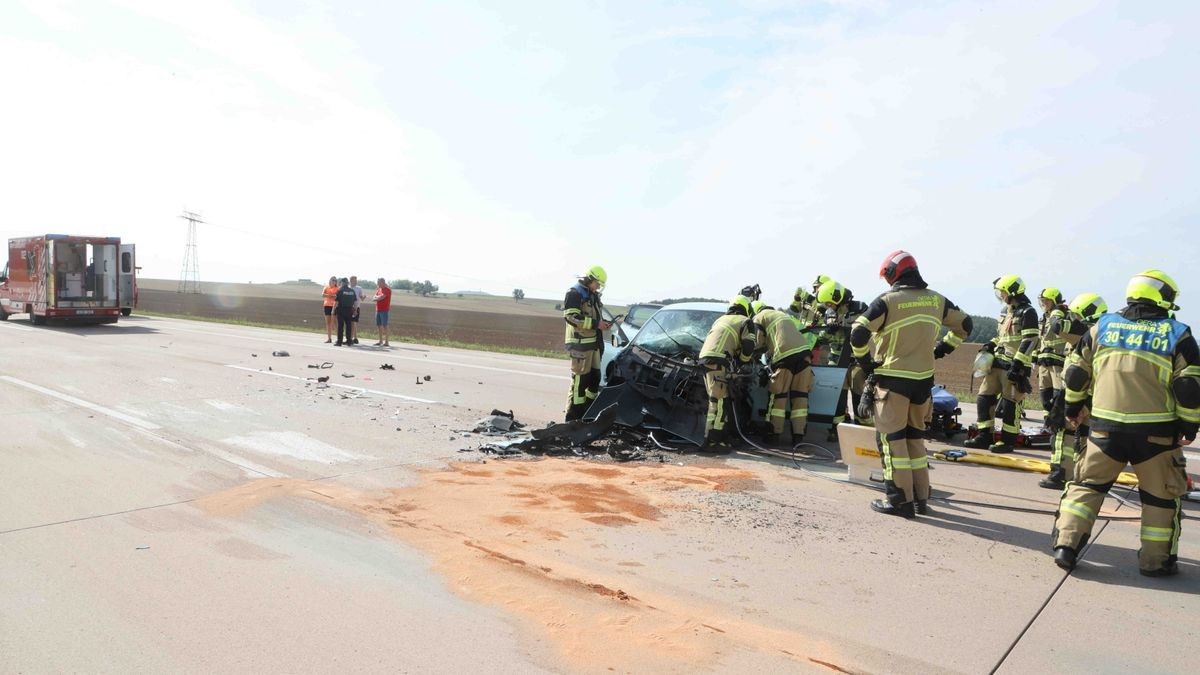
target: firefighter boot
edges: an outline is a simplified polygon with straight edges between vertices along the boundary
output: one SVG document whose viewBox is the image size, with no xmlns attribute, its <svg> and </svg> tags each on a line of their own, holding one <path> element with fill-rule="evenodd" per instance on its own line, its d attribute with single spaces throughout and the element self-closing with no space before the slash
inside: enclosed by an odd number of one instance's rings
<svg viewBox="0 0 1200 675">
<path fill-rule="evenodd" d="M 917 515 L 929 515 L 928 501 L 924 499 L 916 499 L 914 505 L 914 510 Z"/>
<path fill-rule="evenodd" d="M 836 442 L 839 440 L 838 435 L 838 429 L 836 423 L 830 427 L 827 433 L 826 440 L 828 442 Z"/>
<path fill-rule="evenodd" d="M 990 428 L 978 429 L 978 434 L 974 437 L 963 442 L 964 447 L 975 449 L 988 449 L 992 444 L 992 439 L 993 433 Z"/>
<path fill-rule="evenodd" d="M 1178 574 L 1179 570 L 1177 564 L 1177 556 L 1171 554 L 1160 568 L 1147 570 L 1148 569 L 1138 569 L 1141 575 L 1149 577 L 1157 577 L 1172 576 Z"/>
<path fill-rule="evenodd" d="M 1066 477 L 1066 469 L 1060 464 L 1051 464 L 1049 475 L 1045 478 L 1039 481 L 1038 485 L 1043 488 L 1057 490 L 1061 490 L 1065 487 Z"/>
<path fill-rule="evenodd" d="M 1077 555 L 1075 551 L 1068 547 L 1056 547 L 1054 551 L 1054 561 L 1057 566 L 1064 570 L 1070 571 L 1075 568 L 1077 560 Z"/>
<path fill-rule="evenodd" d="M 881 499 L 871 501 L 870 505 L 871 509 L 877 512 L 889 515 L 899 516 L 906 519 L 914 519 L 916 515 L 913 502 L 907 502 L 897 505 L 893 505 L 889 501 Z"/>
</svg>

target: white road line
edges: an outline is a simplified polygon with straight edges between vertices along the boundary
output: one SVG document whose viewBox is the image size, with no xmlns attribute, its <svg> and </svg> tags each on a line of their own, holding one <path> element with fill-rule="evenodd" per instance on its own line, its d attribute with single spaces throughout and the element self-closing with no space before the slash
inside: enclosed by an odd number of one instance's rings
<svg viewBox="0 0 1200 675">
<path fill-rule="evenodd" d="M 2 326 L 6 329 L 21 331 L 32 331 L 36 329 L 31 326 L 19 325 L 14 323 L 10 323 L 6 321 L 7 322 L 0 323 L 0 326 Z"/>
<path fill-rule="evenodd" d="M 389 392 L 348 385 L 338 383 L 328 382 L 328 386 L 357 391 L 362 391 L 377 395 L 395 398 L 412 402 L 431 404 L 437 404 L 438 401 L 402 395 Z M 301 381 L 310 382 L 311 380 L 307 378 L 237 365 L 231 364 L 226 364 L 226 367 L 266 375 Z"/>
<path fill-rule="evenodd" d="M 6 375 L 0 376 L 0 380 L 58 399 L 71 404 L 112 418 L 141 429 L 148 430 L 156 430 L 162 428 L 158 425 L 82 399 Z"/>
<path fill-rule="evenodd" d="M 412 361 L 422 363 L 443 365 L 557 380 L 570 381 L 570 377 L 560 375 L 505 368 L 429 358 L 405 356 L 390 352 L 389 353 L 357 350 L 350 349 L 350 353 L 366 355 L 370 354 L 384 357 L 388 360 Z M 307 342 L 291 341 L 247 333 L 221 332 L 172 327 L 173 331 L 220 337 L 255 340 L 272 344 L 317 349 L 322 349 L 341 354 L 347 354 L 347 348 L 329 346 Z"/>
<path fill-rule="evenodd" d="M 219 449 L 211 447 L 205 447 L 202 451 L 230 464 L 237 466 L 246 471 L 268 477 L 280 478 L 286 475 Z M 150 439 L 155 440 L 182 451 L 195 454 L 195 449 L 159 435 L 138 429 L 137 432 Z"/>
</svg>

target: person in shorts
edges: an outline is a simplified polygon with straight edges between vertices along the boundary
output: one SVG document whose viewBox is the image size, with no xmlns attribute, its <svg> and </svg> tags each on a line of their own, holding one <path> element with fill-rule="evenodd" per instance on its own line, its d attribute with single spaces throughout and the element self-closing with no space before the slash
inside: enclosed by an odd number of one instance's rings
<svg viewBox="0 0 1200 675">
<path fill-rule="evenodd" d="M 379 339 L 374 346 L 390 346 L 388 339 L 388 324 L 392 291 L 383 277 L 377 279 L 377 289 L 373 297 L 376 307 L 375 320 L 379 335 Z"/>
<path fill-rule="evenodd" d="M 350 286 L 356 294 L 357 298 L 353 308 L 353 314 L 350 327 L 352 338 L 348 343 L 357 345 L 359 341 L 357 335 L 358 325 L 360 317 L 361 305 L 365 293 L 362 287 L 358 285 L 358 281 L 357 276 L 350 276 Z"/>
<path fill-rule="evenodd" d="M 332 336 L 335 323 L 334 310 L 336 303 L 336 297 L 339 286 L 338 281 L 336 276 L 331 276 L 326 286 L 323 291 L 323 308 L 327 333 L 327 338 L 326 343 L 332 343 Z"/>
</svg>

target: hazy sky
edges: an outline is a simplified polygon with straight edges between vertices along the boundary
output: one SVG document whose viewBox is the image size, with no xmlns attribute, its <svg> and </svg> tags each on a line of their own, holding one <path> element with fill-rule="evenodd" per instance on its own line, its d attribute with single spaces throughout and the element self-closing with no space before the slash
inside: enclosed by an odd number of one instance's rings
<svg viewBox="0 0 1200 675">
<path fill-rule="evenodd" d="M 989 282 L 1003 273 L 1021 273 L 1034 291 L 1056 284 L 1069 296 L 1093 289 L 1119 307 L 1127 277 L 1145 267 L 1162 267 L 1182 285 L 1183 319 L 1200 315 L 1197 220 L 1200 209 L 1200 4 L 1192 2 L 877 2 L 873 1 L 680 3 L 631 2 L 95 1 L 0 2 L 0 237 L 57 231 L 116 235 L 137 243 L 145 276 L 178 278 L 185 245 L 184 207 L 203 214 L 198 249 L 202 279 L 261 282 L 343 275 L 431 278 L 445 290 L 523 288 L 532 296 L 559 296 L 578 272 L 597 262 L 608 269 L 610 302 L 687 295 L 730 296 L 746 283 L 762 283 L 769 301 L 780 302 L 819 273 L 833 275 L 868 300 L 883 289 L 875 274 L 882 256 L 900 246 L 915 253 L 931 283 L 974 313 L 995 314 Z"/>
</svg>

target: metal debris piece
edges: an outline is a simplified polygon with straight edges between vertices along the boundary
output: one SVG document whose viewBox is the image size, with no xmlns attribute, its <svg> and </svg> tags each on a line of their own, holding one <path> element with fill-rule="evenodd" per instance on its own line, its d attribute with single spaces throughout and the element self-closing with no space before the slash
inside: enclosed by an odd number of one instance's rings
<svg viewBox="0 0 1200 675">
<path fill-rule="evenodd" d="M 423 378 L 425 382 L 431 381 L 432 377 L 429 375 L 425 375 Z"/>
<path fill-rule="evenodd" d="M 278 350 L 272 352 L 272 356 L 277 357 L 290 357 L 290 353 L 285 350 Z"/>
<path fill-rule="evenodd" d="M 345 378 L 351 378 L 355 377 L 355 375 L 350 373 L 342 373 L 341 376 Z"/>
<path fill-rule="evenodd" d="M 381 370 L 395 370 L 395 367 L 392 365 L 387 363 L 383 363 L 380 367 Z"/>
<path fill-rule="evenodd" d="M 320 383 L 325 383 L 331 378 L 328 376 L 321 376 L 317 378 L 317 382 Z"/>
<path fill-rule="evenodd" d="M 307 368 L 316 369 L 328 369 L 333 367 L 333 362 L 326 361 L 319 364 L 308 364 Z"/>
</svg>

